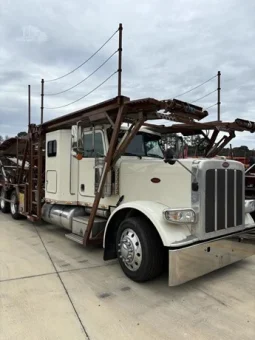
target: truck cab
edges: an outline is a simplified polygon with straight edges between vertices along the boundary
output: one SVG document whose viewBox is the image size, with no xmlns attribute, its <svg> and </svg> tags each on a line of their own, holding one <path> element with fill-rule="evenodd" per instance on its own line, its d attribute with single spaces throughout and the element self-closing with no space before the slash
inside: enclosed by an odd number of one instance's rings
<svg viewBox="0 0 255 340">
<path fill-rule="evenodd" d="M 165 249 L 169 249 L 169 262 L 175 270 L 171 269 L 170 285 L 177 285 L 195 276 L 195 271 L 184 276 L 178 272 L 177 265 L 183 255 L 180 249 L 187 249 L 194 244 L 201 244 L 198 254 L 203 255 L 206 250 L 206 257 L 223 256 L 224 262 L 235 261 L 241 254 L 229 255 L 229 248 L 222 256 L 217 253 L 218 243 L 212 242 L 205 248 L 204 242 L 242 232 L 255 226 L 250 213 L 255 207 L 253 201 L 245 201 L 243 183 L 245 167 L 239 162 L 217 158 L 179 158 L 183 151 L 182 138 L 175 134 L 171 145 L 174 161 L 166 161 L 162 135 L 143 125 L 139 130 L 107 176 L 102 196 L 96 214 L 96 219 L 92 233 L 104 233 L 105 260 L 118 258 L 125 273 L 134 280 L 143 281 L 158 275 L 162 269 Z M 71 130 L 57 130 L 46 135 L 46 175 L 44 219 L 50 222 L 54 222 L 50 216 L 55 216 L 59 212 L 63 219 L 66 209 L 70 211 L 66 216 L 72 217 L 72 223 L 62 223 L 72 232 L 69 237 L 76 241 L 84 236 L 87 227 L 87 223 L 100 182 L 106 156 L 108 151 L 112 130 L 109 125 L 82 129 L 78 137 L 78 127 L 73 126 Z M 145 274 L 142 261 L 144 255 L 147 266 L 154 258 L 155 266 Z M 122 126 L 118 136 L 118 146 L 128 131 L 129 126 Z M 146 245 L 141 246 L 142 239 L 147 239 Z M 203 272 L 209 270 L 208 265 L 204 266 Z M 151 239 L 157 240 L 155 245 Z M 190 265 L 186 258 L 186 266 Z"/>
</svg>

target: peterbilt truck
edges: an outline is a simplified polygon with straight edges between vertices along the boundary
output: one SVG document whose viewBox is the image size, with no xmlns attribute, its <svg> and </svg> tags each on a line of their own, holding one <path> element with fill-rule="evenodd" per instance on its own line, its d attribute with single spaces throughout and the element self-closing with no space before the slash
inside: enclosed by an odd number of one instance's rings
<svg viewBox="0 0 255 340">
<path fill-rule="evenodd" d="M 138 282 L 149 280 L 161 275 L 167 259 L 169 274 L 169 286 L 175 286 L 255 254 L 255 246 L 248 237 L 255 229 L 255 223 L 251 215 L 255 209 L 255 200 L 245 200 L 244 185 L 244 165 L 238 162 L 214 156 L 212 150 L 217 150 L 218 145 L 213 139 L 211 147 L 207 145 L 209 158 L 180 158 L 181 151 L 180 134 L 184 135 L 192 129 L 199 131 L 208 128 L 213 124 L 197 122 L 207 116 L 207 112 L 193 105 L 174 100 L 162 101 L 147 99 L 132 101 L 125 97 L 120 104 L 119 98 L 71 114 L 42 124 L 38 127 L 30 126 L 27 141 L 27 150 L 23 149 L 23 163 L 31 161 L 27 171 L 24 165 L 17 173 L 15 183 L 8 182 L 7 175 L 3 183 L 0 206 L 3 212 L 10 212 L 15 219 L 25 216 L 33 221 L 37 219 L 65 228 L 67 238 L 84 246 L 90 244 L 102 244 L 104 249 L 104 260 L 111 260 L 117 258 L 124 273 L 131 279 Z M 174 147 L 169 148 L 162 144 L 162 132 L 175 133 L 176 141 Z M 245 130 L 235 122 L 224 124 L 218 123 L 217 129 L 222 131 Z M 148 120 L 163 118 L 180 122 L 169 127 L 148 123 Z M 3 147 L 2 156 L 8 157 L 8 150 Z M 35 154 L 38 159 L 36 165 L 33 161 Z"/>
</svg>

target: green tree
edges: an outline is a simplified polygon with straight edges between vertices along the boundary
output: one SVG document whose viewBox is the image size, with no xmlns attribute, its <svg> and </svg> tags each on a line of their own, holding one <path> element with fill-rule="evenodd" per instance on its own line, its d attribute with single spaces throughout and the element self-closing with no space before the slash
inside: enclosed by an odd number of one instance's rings
<svg viewBox="0 0 255 340">
<path fill-rule="evenodd" d="M 17 137 L 20 137 L 27 136 L 27 132 L 23 131 L 21 133 L 20 131 L 17 135 Z"/>
</svg>

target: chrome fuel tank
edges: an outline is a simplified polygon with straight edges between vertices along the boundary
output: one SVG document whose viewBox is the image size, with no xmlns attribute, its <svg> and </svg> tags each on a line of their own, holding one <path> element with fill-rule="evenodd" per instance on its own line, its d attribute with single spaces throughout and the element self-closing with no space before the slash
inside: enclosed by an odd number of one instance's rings
<svg viewBox="0 0 255 340">
<path fill-rule="evenodd" d="M 72 231 L 72 221 L 73 217 L 81 216 L 85 216 L 85 211 L 84 207 L 71 206 L 55 204 L 51 204 L 45 203 L 42 208 L 42 219 L 47 222 L 54 225 L 62 227 L 68 230 Z"/>
</svg>

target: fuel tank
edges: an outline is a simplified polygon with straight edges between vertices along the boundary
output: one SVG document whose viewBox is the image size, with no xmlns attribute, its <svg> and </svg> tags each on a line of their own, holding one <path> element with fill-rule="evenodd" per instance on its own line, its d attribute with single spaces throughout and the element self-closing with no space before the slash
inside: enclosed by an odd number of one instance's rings
<svg viewBox="0 0 255 340">
<path fill-rule="evenodd" d="M 82 216 L 86 215 L 85 214 L 85 209 L 86 208 L 82 207 L 54 204 L 45 203 L 42 208 L 42 219 L 47 222 L 54 225 L 62 227 L 68 230 L 72 231 L 72 223 L 73 217 Z"/>
</svg>

